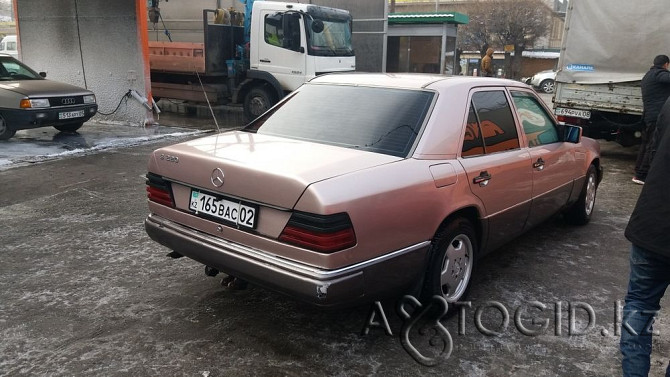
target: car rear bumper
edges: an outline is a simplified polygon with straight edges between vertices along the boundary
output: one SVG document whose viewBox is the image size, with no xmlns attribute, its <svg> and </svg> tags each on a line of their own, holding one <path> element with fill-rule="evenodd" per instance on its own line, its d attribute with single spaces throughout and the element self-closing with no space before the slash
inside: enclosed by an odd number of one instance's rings
<svg viewBox="0 0 670 377">
<path fill-rule="evenodd" d="M 145 228 L 149 236 L 155 241 L 181 254 L 218 270 L 272 290 L 277 291 L 318 306 L 331 307 L 349 306 L 390 297 L 396 297 L 410 292 L 420 280 L 425 270 L 427 253 L 430 247 L 430 241 L 425 241 L 357 264 L 334 270 L 321 269 L 285 259 L 266 252 L 209 235 L 181 225 L 151 213 L 145 221 Z"/>
<path fill-rule="evenodd" d="M 23 109 L 0 109 L 0 113 L 4 119 L 9 129 L 17 130 L 68 124 L 77 123 L 82 123 L 87 121 L 97 113 L 97 104 L 87 105 L 75 106 L 64 108 L 45 108 Z M 75 112 L 83 109 L 83 116 L 74 118 L 64 119 L 59 119 L 59 114 L 67 112 Z"/>
</svg>

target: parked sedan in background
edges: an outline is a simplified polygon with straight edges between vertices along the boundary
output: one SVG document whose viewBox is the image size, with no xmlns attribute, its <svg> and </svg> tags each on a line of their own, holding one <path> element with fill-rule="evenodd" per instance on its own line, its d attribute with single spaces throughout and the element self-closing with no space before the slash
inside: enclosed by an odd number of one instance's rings
<svg viewBox="0 0 670 377">
<path fill-rule="evenodd" d="M 537 73 L 531 77 L 527 83 L 540 90 L 545 93 L 553 93 L 555 89 L 556 70 L 546 70 Z"/>
<path fill-rule="evenodd" d="M 93 92 L 72 85 L 45 79 L 46 73 L 37 73 L 21 62 L 7 55 L 0 55 L 0 140 L 5 140 L 11 138 L 17 130 L 49 126 L 53 126 L 60 131 L 76 131 L 89 119 L 96 114 L 97 110 L 96 98 Z"/>
<path fill-rule="evenodd" d="M 597 187 L 602 175 L 598 143 L 582 136 L 580 127 L 560 125 L 531 88 L 516 81 L 488 78 L 398 74 L 339 74 L 321 76 L 306 84 L 240 131 L 231 131 L 161 148 L 150 156 L 147 178 L 149 214 L 144 226 L 152 239 L 173 250 L 172 257 L 186 256 L 206 265 L 209 276 L 221 271 L 320 306 L 350 305 L 410 293 L 426 298 L 438 294 L 451 303 L 465 298 L 477 259 L 561 211 L 568 222 L 587 224 L 593 212 Z"/>
</svg>

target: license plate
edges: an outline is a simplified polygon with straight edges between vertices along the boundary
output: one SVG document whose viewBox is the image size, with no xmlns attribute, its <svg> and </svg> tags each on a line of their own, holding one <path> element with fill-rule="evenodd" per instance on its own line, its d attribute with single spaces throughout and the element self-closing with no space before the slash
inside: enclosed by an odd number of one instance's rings
<svg viewBox="0 0 670 377">
<path fill-rule="evenodd" d="M 83 117 L 84 115 L 84 110 L 77 110 L 79 111 L 61 112 L 58 114 L 58 118 L 62 120 L 65 119 L 70 119 L 74 118 Z"/>
<path fill-rule="evenodd" d="M 239 201 L 224 198 L 207 194 L 196 190 L 192 190 L 189 209 L 195 212 L 196 215 L 202 215 L 226 221 L 246 228 L 255 229 L 257 222 L 257 206 L 252 205 Z"/>
<path fill-rule="evenodd" d="M 585 119 L 590 119 L 591 115 L 591 112 L 587 110 L 582 110 L 566 108 L 557 107 L 555 110 L 555 114 L 558 116 L 568 116 L 580 118 Z"/>
</svg>

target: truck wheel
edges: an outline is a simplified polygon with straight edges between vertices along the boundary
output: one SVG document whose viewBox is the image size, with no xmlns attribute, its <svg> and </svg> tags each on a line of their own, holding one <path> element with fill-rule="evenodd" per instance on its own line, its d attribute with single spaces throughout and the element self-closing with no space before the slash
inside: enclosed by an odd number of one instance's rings
<svg viewBox="0 0 670 377">
<path fill-rule="evenodd" d="M 249 121 L 255 119 L 271 108 L 276 103 L 275 96 L 265 87 L 254 87 L 246 95 L 244 103 L 244 110 L 245 118 Z"/>
<path fill-rule="evenodd" d="M 58 125 L 54 126 L 58 131 L 65 132 L 74 132 L 76 131 L 83 126 L 83 123 L 71 123 L 73 124 Z"/>
<path fill-rule="evenodd" d="M 540 89 L 545 93 L 553 93 L 555 89 L 555 84 L 554 80 L 548 79 L 546 79 L 540 83 Z"/>
<path fill-rule="evenodd" d="M 618 142 L 621 146 L 625 147 L 629 147 L 635 145 L 635 144 L 640 142 L 641 140 L 640 138 L 636 138 L 634 133 L 629 131 L 625 131 L 619 130 L 619 131 L 616 136 L 616 142 Z"/>
<path fill-rule="evenodd" d="M 16 131 L 14 130 L 9 129 L 4 119 L 0 115 L 0 140 L 6 140 L 10 139 L 14 135 Z"/>
</svg>

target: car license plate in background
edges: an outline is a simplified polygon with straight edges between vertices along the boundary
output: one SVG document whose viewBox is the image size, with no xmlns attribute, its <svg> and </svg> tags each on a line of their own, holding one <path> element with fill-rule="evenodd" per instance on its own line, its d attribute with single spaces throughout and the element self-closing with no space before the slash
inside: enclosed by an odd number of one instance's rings
<svg viewBox="0 0 670 377">
<path fill-rule="evenodd" d="M 558 116 L 567 116 L 580 118 L 585 119 L 590 119 L 591 115 L 591 112 L 587 110 L 582 110 L 566 108 L 557 107 L 555 110 L 555 114 Z"/>
<path fill-rule="evenodd" d="M 234 201 L 213 196 L 196 190 L 192 190 L 189 208 L 199 214 L 206 215 L 237 224 L 242 227 L 255 229 L 257 221 L 257 208 L 253 206 L 245 204 L 239 201 Z"/>
<path fill-rule="evenodd" d="M 61 112 L 58 115 L 58 119 L 70 119 L 74 118 L 83 117 L 84 115 L 84 110 L 77 110 L 79 111 Z"/>
</svg>

